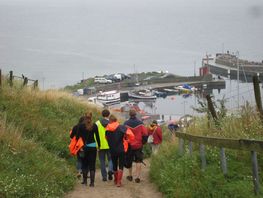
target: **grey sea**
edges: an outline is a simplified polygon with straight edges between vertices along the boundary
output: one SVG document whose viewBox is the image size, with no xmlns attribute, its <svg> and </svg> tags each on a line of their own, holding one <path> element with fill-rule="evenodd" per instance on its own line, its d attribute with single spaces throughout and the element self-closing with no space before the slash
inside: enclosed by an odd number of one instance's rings
<svg viewBox="0 0 263 198">
<path fill-rule="evenodd" d="M 128 73 L 158 70 L 163 70 L 182 75 L 191 75 L 198 74 L 198 69 L 201 65 L 201 60 L 206 53 L 211 54 L 228 50 L 232 52 L 239 51 L 240 57 L 248 60 L 261 61 L 263 57 L 263 0 L 257 0 L 157 0 L 16 0 L 0 0 L 0 64 L 4 74 L 13 69 L 15 74 L 19 75 L 23 74 L 33 79 L 39 79 L 41 89 L 58 88 L 79 82 L 82 78 L 118 72 Z M 186 102 L 179 101 L 181 114 L 188 109 L 182 109 Z M 159 113 L 166 112 L 168 108 L 160 108 Z M 159 106 L 163 105 L 159 101 Z"/>
</svg>

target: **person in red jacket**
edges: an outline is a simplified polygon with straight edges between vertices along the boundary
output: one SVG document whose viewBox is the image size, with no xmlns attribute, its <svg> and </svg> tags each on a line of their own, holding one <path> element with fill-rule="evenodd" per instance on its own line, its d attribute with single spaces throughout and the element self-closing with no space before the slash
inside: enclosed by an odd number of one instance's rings
<svg viewBox="0 0 263 198">
<path fill-rule="evenodd" d="M 134 135 L 131 130 L 124 126 L 125 125 L 121 125 L 117 122 L 117 118 L 113 115 L 112 114 L 109 118 L 109 123 L 106 127 L 106 137 L 108 141 L 111 156 L 113 164 L 114 177 L 114 181 L 118 188 L 119 186 L 120 188 L 123 174 L 124 161 L 125 153 L 128 149 L 128 143 L 130 143 L 135 139 Z"/>
<path fill-rule="evenodd" d="M 130 119 L 125 122 L 124 125 L 130 129 L 133 133 L 135 137 L 135 140 L 129 144 L 129 148 L 126 157 L 126 166 L 129 170 L 129 174 L 127 177 L 128 180 L 131 181 L 133 180 L 132 173 L 132 166 L 133 160 L 136 164 L 136 168 L 135 177 L 136 175 L 135 181 L 136 183 L 140 183 L 141 171 L 141 165 L 143 162 L 143 151 L 142 153 L 143 146 L 147 141 L 148 136 L 146 127 L 143 124 L 136 116 L 136 111 L 132 108 L 129 113 L 130 117 Z"/>
<path fill-rule="evenodd" d="M 153 155 L 154 154 L 156 154 L 158 152 L 160 144 L 162 143 L 162 130 L 160 126 L 158 124 L 156 120 L 153 120 L 152 124 L 149 126 L 148 131 L 148 143 L 152 144 L 151 145 Z"/>
</svg>

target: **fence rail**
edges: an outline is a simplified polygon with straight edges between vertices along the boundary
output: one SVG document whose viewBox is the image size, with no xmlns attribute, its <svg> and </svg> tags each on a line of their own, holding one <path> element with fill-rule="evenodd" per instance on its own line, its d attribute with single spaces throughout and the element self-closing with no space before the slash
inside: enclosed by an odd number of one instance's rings
<svg viewBox="0 0 263 198">
<path fill-rule="evenodd" d="M 10 71 L 9 73 L 8 82 L 11 88 L 13 85 L 13 80 L 16 78 L 22 80 L 23 80 L 23 87 L 26 86 L 27 86 L 29 81 L 33 82 L 33 87 L 34 89 L 38 87 L 38 80 L 28 79 L 30 78 L 23 76 L 25 75 L 19 76 L 17 76 L 13 74 L 13 71 Z M 0 87 L 2 86 L 4 78 L 2 76 L 2 71 L 0 68 Z"/>
<path fill-rule="evenodd" d="M 250 151 L 263 152 L 263 141 L 254 140 L 240 139 L 235 139 L 219 138 L 213 137 L 197 136 L 184 133 L 180 132 L 176 132 L 176 136 L 179 138 L 180 138 L 191 141 L 197 143 L 201 144 L 227 148 L 241 150 Z"/>
<path fill-rule="evenodd" d="M 207 165 L 206 160 L 205 145 L 213 146 L 215 147 L 219 147 L 220 149 L 220 158 L 221 168 L 225 176 L 227 173 L 227 163 L 225 151 L 225 148 L 232 149 L 247 151 L 251 152 L 252 168 L 252 174 L 254 186 L 254 191 L 256 196 L 257 195 L 259 194 L 260 187 L 259 180 L 259 174 L 258 167 L 257 152 L 262 153 L 263 153 L 263 141 L 254 140 L 240 139 L 234 139 L 220 138 L 212 137 L 198 136 L 184 133 L 180 132 L 176 132 L 175 134 L 179 139 L 179 154 L 182 155 L 184 154 L 184 147 L 186 140 L 190 143 L 188 145 L 189 149 L 189 153 L 191 157 L 193 149 L 193 143 L 198 143 L 200 146 L 201 170 L 205 171 Z"/>
</svg>

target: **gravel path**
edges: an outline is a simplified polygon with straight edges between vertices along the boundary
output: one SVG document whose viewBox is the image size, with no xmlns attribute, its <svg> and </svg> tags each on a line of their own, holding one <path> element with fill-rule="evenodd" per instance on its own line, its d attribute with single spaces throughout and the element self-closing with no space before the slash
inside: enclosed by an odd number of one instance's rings
<svg viewBox="0 0 263 198">
<path fill-rule="evenodd" d="M 112 197 L 117 198 L 162 198 L 162 193 L 158 192 L 156 187 L 149 181 L 149 161 L 146 161 L 146 168 L 144 165 L 142 168 L 142 174 L 141 181 L 139 184 L 134 182 L 129 182 L 126 178 L 128 171 L 126 168 L 124 171 L 124 175 L 122 181 L 123 186 L 119 188 L 114 185 L 112 181 L 103 182 L 101 178 L 100 170 L 98 169 L 96 170 L 95 187 L 91 188 L 88 186 L 81 185 L 80 182 L 76 185 L 74 190 L 65 196 L 65 198 L 82 198 L 86 197 L 97 198 L 108 198 Z M 88 182 L 89 184 L 89 180 L 88 178 Z"/>
</svg>

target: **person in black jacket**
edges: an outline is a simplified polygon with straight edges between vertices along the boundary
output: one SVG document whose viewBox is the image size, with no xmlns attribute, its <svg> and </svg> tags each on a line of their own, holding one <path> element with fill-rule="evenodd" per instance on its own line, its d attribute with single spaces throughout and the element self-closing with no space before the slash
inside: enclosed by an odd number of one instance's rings
<svg viewBox="0 0 263 198">
<path fill-rule="evenodd" d="M 126 128 L 124 125 L 120 125 L 117 119 L 114 115 L 111 115 L 109 119 L 110 123 L 107 125 L 106 130 L 106 135 L 108 142 L 110 150 L 110 152 L 113 164 L 114 178 L 114 182 L 118 188 L 119 186 L 120 188 L 123 173 L 124 161 L 125 152 L 127 152 L 128 147 L 128 143 L 134 140 L 134 136 L 131 130 Z"/>
<path fill-rule="evenodd" d="M 88 185 L 87 184 L 87 175 L 88 169 L 90 172 L 90 187 L 94 187 L 95 175 L 95 168 L 97 152 L 96 143 L 94 136 L 95 134 L 97 140 L 98 148 L 100 148 L 100 140 L 97 126 L 96 124 L 92 122 L 92 112 L 87 112 L 85 115 L 85 120 L 83 125 L 82 123 L 79 127 L 77 138 L 81 137 L 84 143 L 84 147 L 80 150 L 84 151 L 84 155 L 82 159 L 82 168 L 83 180 L 82 184 Z"/>
<path fill-rule="evenodd" d="M 79 125 L 83 123 L 85 119 L 85 117 L 83 116 L 81 117 L 80 118 L 78 124 L 74 126 L 70 133 L 70 139 L 71 139 L 76 136 L 77 136 L 78 131 L 79 129 Z M 82 173 L 82 166 L 81 159 L 79 151 L 77 154 L 77 160 L 76 167 L 78 172 L 77 177 L 80 178 Z"/>
</svg>

